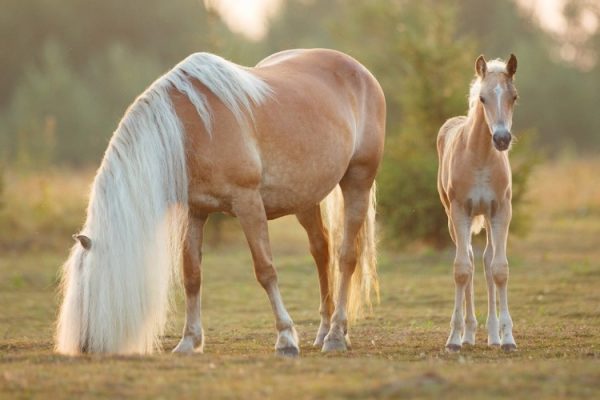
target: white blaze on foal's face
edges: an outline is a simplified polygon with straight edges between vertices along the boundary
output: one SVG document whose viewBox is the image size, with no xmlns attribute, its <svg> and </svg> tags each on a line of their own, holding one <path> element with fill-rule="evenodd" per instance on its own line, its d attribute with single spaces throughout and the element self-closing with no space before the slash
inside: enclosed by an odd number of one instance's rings
<svg viewBox="0 0 600 400">
<path fill-rule="evenodd" d="M 483 107 L 486 121 L 493 138 L 493 143 L 497 150 L 502 151 L 508 149 L 512 138 L 511 132 L 512 122 L 513 110 L 517 97 L 517 93 L 513 83 L 513 78 L 516 71 L 516 57 L 512 54 L 506 66 L 502 63 L 495 61 L 488 64 L 481 55 L 476 62 L 476 71 L 481 80 L 479 96 L 479 100 Z"/>
</svg>

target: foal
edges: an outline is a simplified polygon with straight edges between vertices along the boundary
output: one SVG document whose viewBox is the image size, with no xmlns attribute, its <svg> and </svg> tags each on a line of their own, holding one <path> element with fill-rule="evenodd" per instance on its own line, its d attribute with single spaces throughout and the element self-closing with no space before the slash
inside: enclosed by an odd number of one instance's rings
<svg viewBox="0 0 600 400">
<path fill-rule="evenodd" d="M 470 88 L 468 115 L 451 118 L 440 129 L 437 141 L 439 159 L 438 180 L 438 191 L 448 217 L 450 235 L 457 248 L 454 263 L 455 301 L 450 334 L 446 344 L 446 349 L 453 352 L 461 350 L 461 344 L 474 345 L 477 325 L 474 308 L 473 289 L 474 260 L 470 237 L 485 227 L 487 235 L 487 243 L 484 254 L 484 262 L 488 293 L 488 312 L 487 325 L 489 346 L 499 346 L 507 352 L 517 349 L 512 333 L 513 326 L 508 307 L 507 286 L 509 271 L 506 253 L 507 236 L 512 212 L 511 199 L 512 193 L 511 172 L 507 152 L 511 143 L 511 130 L 513 110 L 517 95 L 513 80 L 517 66 L 517 59 L 512 53 L 507 63 L 497 60 L 487 63 L 483 56 L 478 57 L 475 64 L 476 76 Z M 498 291 L 500 310 L 499 319 L 496 313 L 496 290 Z M 466 310 L 466 315 L 463 322 L 463 303 Z"/>
</svg>

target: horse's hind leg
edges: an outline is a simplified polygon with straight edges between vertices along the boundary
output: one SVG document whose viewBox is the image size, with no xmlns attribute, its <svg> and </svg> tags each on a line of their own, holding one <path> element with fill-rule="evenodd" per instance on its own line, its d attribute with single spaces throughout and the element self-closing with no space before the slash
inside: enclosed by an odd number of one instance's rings
<svg viewBox="0 0 600 400">
<path fill-rule="evenodd" d="M 339 264 L 341 279 L 336 301 L 336 306 L 332 319 L 330 331 L 325 338 L 322 352 L 337 351 L 345 351 L 349 343 L 348 334 L 348 318 L 347 311 L 350 292 L 351 280 L 357 264 L 357 256 L 356 241 L 358 233 L 364 223 L 368 210 L 370 198 L 370 192 L 374 178 L 374 170 L 358 167 L 350 168 L 340 183 L 344 200 L 344 236 L 341 248 Z"/>
<path fill-rule="evenodd" d="M 204 336 L 201 321 L 201 261 L 202 255 L 201 250 L 203 235 L 203 229 L 206 221 L 206 217 L 197 217 L 191 216 L 184 244 L 183 259 L 183 271 L 184 285 L 186 297 L 186 318 L 183 332 L 183 336 L 179 343 L 172 352 L 187 353 L 195 351 L 203 352 Z"/>
<path fill-rule="evenodd" d="M 267 219 L 262 199 L 258 191 L 248 190 L 243 193 L 238 194 L 233 202 L 233 211 L 240 222 L 252 254 L 256 278 L 267 293 L 276 319 L 276 328 L 278 332 L 278 336 L 275 348 L 278 355 L 282 356 L 295 357 L 299 355 L 299 351 L 297 334 L 292 321 L 285 307 L 279 290 L 276 270 L 273 264 L 268 233 Z"/>
<path fill-rule="evenodd" d="M 318 272 L 320 288 L 320 308 L 321 322 L 314 342 L 314 346 L 322 346 L 325 337 L 329 330 L 331 317 L 334 307 L 330 290 L 330 275 L 329 266 L 330 258 L 328 244 L 328 235 L 322 221 L 320 206 L 317 205 L 296 215 L 298 220 L 307 232 L 309 240 L 311 253 L 315 261 Z"/>
</svg>

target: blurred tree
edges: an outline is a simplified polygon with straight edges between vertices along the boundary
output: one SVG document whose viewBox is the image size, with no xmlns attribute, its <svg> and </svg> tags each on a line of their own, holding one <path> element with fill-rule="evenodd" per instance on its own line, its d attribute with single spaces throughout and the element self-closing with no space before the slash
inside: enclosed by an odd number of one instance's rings
<svg viewBox="0 0 600 400">
<path fill-rule="evenodd" d="M 201 2 L 194 0 L 178 0 L 168 3 L 158 0 L 134 0 L 127 2 L 112 0 L 91 3 L 78 0 L 66 0 L 59 2 L 44 0 L 32 0 L 25 2 L 9 0 L 0 3 L 0 62 L 3 69 L 0 78 L 0 157 L 20 164 L 40 167 L 48 163 L 97 163 L 105 148 L 109 138 L 126 108 L 142 90 L 163 72 L 189 54 L 196 51 L 212 51 L 228 56 L 242 49 L 244 41 L 233 36 L 215 15 L 206 12 Z"/>
<path fill-rule="evenodd" d="M 306 47 L 321 47 L 333 42 L 337 48 L 353 55 L 373 72 L 384 88 L 388 109 L 387 139 L 385 155 L 379 177 L 379 210 L 388 238 L 402 244 L 415 240 L 423 240 L 438 245 L 448 244 L 447 219 L 439 200 L 436 187 L 437 165 L 436 137 L 439 128 L 447 118 L 466 113 L 469 82 L 473 77 L 473 66 L 477 53 L 475 36 L 457 31 L 457 21 L 462 16 L 460 7 L 431 0 L 416 2 L 405 0 L 387 0 L 356 2 L 329 0 L 324 2 L 289 1 L 274 24 L 273 38 L 267 38 L 264 42 L 275 47 L 268 49 L 276 52 L 282 44 L 302 43 Z M 514 156 L 520 161 L 515 162 L 515 219 L 521 220 L 522 227 L 526 219 L 520 206 L 534 158 L 518 155 L 531 149 L 528 140 L 517 146 Z M 308 20 L 314 23 L 308 26 L 297 22 Z"/>
<path fill-rule="evenodd" d="M 600 78 L 594 72 L 581 69 L 580 58 L 573 56 L 568 61 L 560 51 L 565 41 L 569 42 L 570 32 L 576 31 L 581 40 L 582 13 L 600 14 L 598 0 L 569 0 L 565 2 L 564 12 L 569 22 L 567 32 L 562 35 L 546 31 L 540 27 L 534 15 L 529 15 L 513 0 L 456 0 L 458 32 L 462 35 L 472 35 L 477 38 L 477 49 L 489 58 L 505 58 L 511 53 L 516 54 L 519 60 L 517 79 L 521 101 L 515 116 L 515 127 L 531 132 L 539 132 L 534 143 L 553 153 L 559 152 L 566 148 L 586 152 L 600 150 L 600 120 L 596 117 L 595 104 L 600 104 Z M 579 39 L 581 51 L 600 48 L 600 41 L 596 41 L 600 32 L 596 28 L 595 35 L 588 32 L 588 45 Z"/>
</svg>

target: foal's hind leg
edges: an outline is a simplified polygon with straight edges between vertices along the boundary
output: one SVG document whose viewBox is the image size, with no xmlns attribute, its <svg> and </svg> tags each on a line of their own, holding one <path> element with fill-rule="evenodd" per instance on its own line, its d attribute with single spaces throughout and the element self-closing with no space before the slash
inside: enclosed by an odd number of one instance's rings
<svg viewBox="0 0 600 400">
<path fill-rule="evenodd" d="M 185 241 L 184 245 L 183 260 L 183 273 L 186 298 L 186 319 L 182 338 L 179 343 L 172 352 L 187 353 L 194 351 L 203 352 L 204 338 L 201 320 L 201 259 L 202 257 L 201 250 L 203 235 L 203 229 L 206 221 L 205 217 L 192 217 L 190 219 Z"/>
<path fill-rule="evenodd" d="M 347 310 L 352 276 L 356 268 L 357 260 L 356 238 L 365 220 L 369 205 L 370 189 L 373 183 L 373 179 L 368 172 L 360 169 L 349 170 L 340 184 L 344 199 L 344 237 L 341 248 L 339 265 L 341 278 L 335 309 L 332 319 L 331 328 L 324 341 L 322 352 L 335 351 L 345 351 L 349 345 L 347 319 Z"/>
<path fill-rule="evenodd" d="M 322 221 L 320 207 L 321 206 L 317 205 L 296 215 L 298 220 L 307 232 L 310 244 L 310 249 L 318 270 L 320 289 L 320 309 L 321 321 L 313 346 L 322 346 L 324 339 L 330 328 L 330 322 L 334 307 L 330 290 L 330 285 L 329 264 L 330 258 L 328 244 L 328 236 Z"/>
<path fill-rule="evenodd" d="M 251 251 L 257 280 L 267 293 L 276 319 L 276 328 L 278 332 L 278 336 L 275 348 L 278 355 L 292 357 L 299 356 L 299 351 L 297 334 L 292 321 L 285 307 L 279 290 L 276 270 L 273 264 L 268 233 L 267 219 L 262 199 L 258 191 L 248 190 L 244 193 L 238 194 L 233 203 L 234 214 L 238 217 Z"/>
</svg>

